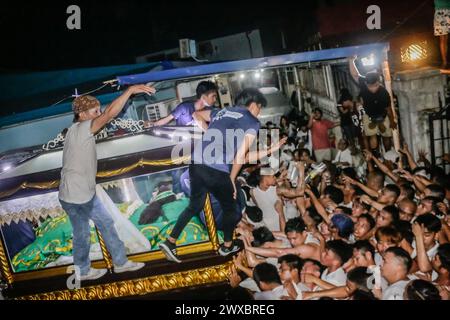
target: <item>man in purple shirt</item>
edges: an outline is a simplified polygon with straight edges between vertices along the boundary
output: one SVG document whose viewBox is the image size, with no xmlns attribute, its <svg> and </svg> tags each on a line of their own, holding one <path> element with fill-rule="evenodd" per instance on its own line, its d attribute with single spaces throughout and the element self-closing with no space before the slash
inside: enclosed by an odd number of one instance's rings
<svg viewBox="0 0 450 320">
<path fill-rule="evenodd" d="M 161 126 L 167 124 L 173 120 L 175 120 L 177 126 L 189 126 L 196 125 L 192 115 L 195 111 L 199 111 L 205 109 L 203 108 L 214 106 L 217 99 L 217 86 L 213 82 L 209 81 L 203 81 L 198 84 L 196 91 L 197 101 L 188 101 L 180 103 L 168 116 L 157 121 L 150 125 L 157 126 Z"/>
</svg>

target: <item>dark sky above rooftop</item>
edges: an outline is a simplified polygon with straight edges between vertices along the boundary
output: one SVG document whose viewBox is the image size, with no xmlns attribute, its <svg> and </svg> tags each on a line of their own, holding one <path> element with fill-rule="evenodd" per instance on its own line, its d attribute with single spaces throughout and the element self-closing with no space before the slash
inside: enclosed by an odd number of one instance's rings
<svg viewBox="0 0 450 320">
<path fill-rule="evenodd" d="M 133 63 L 136 56 L 178 46 L 178 39 L 187 37 L 198 40 L 214 38 L 257 28 L 274 26 L 285 29 L 287 33 L 297 33 L 291 39 L 297 38 L 313 24 L 314 9 L 319 2 L 310 0 L 273 2 L 251 1 L 201 1 L 197 0 L 181 1 L 154 0 L 148 1 L 37 1 L 5 1 L 0 4 L 0 34 L 2 42 L 0 53 L 0 72 L 34 71 Z M 81 30 L 68 30 L 66 26 L 67 15 L 66 8 L 72 4 L 78 4 L 81 9 Z"/>
<path fill-rule="evenodd" d="M 432 28 L 433 0 L 410 0 L 402 7 L 397 2 L 389 0 L 270 0 L 209 0 L 140 0 L 97 0 L 93 1 L 65 0 L 51 1 L 45 0 L 0 1 L 0 73 L 11 73 L 56 70 L 85 67 L 92 67 L 134 63 L 136 56 L 177 47 L 179 38 L 188 38 L 200 41 L 260 28 L 265 35 L 269 29 L 276 35 L 276 41 L 280 42 L 281 30 L 285 36 L 287 47 L 285 52 L 269 51 L 270 55 L 296 51 L 305 51 L 309 37 L 320 30 L 326 33 L 335 30 L 341 33 L 345 24 L 353 33 L 352 24 L 357 29 L 364 25 L 367 18 L 366 8 L 368 4 L 377 4 L 381 7 L 383 27 L 379 35 L 387 34 L 406 17 L 411 15 L 409 23 L 416 26 L 421 18 L 431 33 Z M 81 7 L 81 30 L 67 30 L 66 21 L 69 16 L 66 12 L 67 7 L 73 3 Z M 264 38 L 263 46 L 271 46 L 270 39 Z M 420 18 L 423 12 L 431 12 L 430 17 Z M 396 33 L 408 31 L 410 27 L 406 25 Z M 423 7 L 421 2 L 429 2 Z"/>
</svg>

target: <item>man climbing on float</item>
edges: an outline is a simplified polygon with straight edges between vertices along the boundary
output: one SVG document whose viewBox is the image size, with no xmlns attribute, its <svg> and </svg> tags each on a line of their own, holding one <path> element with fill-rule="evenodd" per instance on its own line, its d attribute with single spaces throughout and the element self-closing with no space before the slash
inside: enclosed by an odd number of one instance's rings
<svg viewBox="0 0 450 320">
<path fill-rule="evenodd" d="M 185 101 L 181 103 L 167 116 L 155 122 L 146 122 L 146 126 L 162 126 L 167 124 L 173 120 L 175 120 L 177 126 L 187 126 L 194 125 L 195 123 L 192 115 L 194 112 L 199 111 L 213 107 L 216 102 L 217 98 L 217 86 L 213 82 L 209 81 L 201 81 L 197 86 L 196 90 L 196 94 L 197 100 L 193 101 Z"/>
<path fill-rule="evenodd" d="M 63 154 L 63 164 L 59 192 L 59 199 L 62 207 L 69 217 L 73 230 L 73 253 L 76 277 L 81 280 L 93 280 L 102 277 L 108 270 L 91 268 L 91 262 L 89 258 L 90 244 L 90 229 L 89 219 L 94 222 L 101 234 L 114 263 L 114 272 L 118 273 L 137 270 L 143 267 L 143 263 L 132 262 L 127 259 L 124 243 L 120 240 L 116 231 L 113 220 L 96 194 L 97 155 L 96 151 L 95 134 L 101 130 L 104 126 L 121 112 L 127 101 L 132 95 L 142 93 L 153 94 L 156 89 L 143 85 L 130 86 L 120 97 L 112 102 L 102 114 L 100 107 L 100 102 L 93 96 L 83 95 L 76 98 L 73 102 L 72 107 L 74 115 L 74 124 L 68 129 L 65 139 Z"/>
<path fill-rule="evenodd" d="M 266 150 L 249 152 L 249 148 L 254 142 L 261 124 L 257 118 L 261 110 L 267 103 L 265 96 L 257 89 L 249 88 L 243 90 L 236 99 L 235 107 L 220 109 L 206 110 L 195 112 L 193 116 L 199 126 L 205 129 L 202 139 L 195 145 L 189 170 L 191 189 L 190 202 L 188 206 L 179 217 L 169 237 L 158 245 L 169 260 L 180 263 L 181 261 L 177 253 L 176 242 L 182 231 L 194 215 L 199 213 L 203 209 L 208 191 L 219 201 L 223 213 L 223 220 L 224 242 L 219 249 L 219 254 L 224 257 L 240 250 L 239 244 L 233 240 L 233 232 L 236 226 L 235 216 L 236 206 L 236 191 L 235 180 L 245 162 L 253 162 L 279 149 L 286 140 L 282 140 Z"/>
</svg>

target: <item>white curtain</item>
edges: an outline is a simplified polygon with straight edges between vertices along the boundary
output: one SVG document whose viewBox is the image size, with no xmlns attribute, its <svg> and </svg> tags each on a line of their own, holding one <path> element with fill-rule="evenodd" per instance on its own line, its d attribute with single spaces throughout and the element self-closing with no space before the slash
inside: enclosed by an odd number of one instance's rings
<svg viewBox="0 0 450 320">
<path fill-rule="evenodd" d="M 150 250 L 151 246 L 148 240 L 129 220 L 124 217 L 120 211 L 107 194 L 101 186 L 97 185 L 96 188 L 96 192 L 97 196 L 110 214 L 114 221 L 116 229 L 118 233 L 119 237 L 124 243 L 128 254 L 138 253 Z"/>
</svg>

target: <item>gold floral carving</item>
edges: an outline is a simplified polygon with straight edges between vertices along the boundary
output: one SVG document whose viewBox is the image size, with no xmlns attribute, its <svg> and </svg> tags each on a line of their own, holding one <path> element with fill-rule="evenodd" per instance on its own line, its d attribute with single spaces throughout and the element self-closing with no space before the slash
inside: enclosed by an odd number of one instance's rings
<svg viewBox="0 0 450 320">
<path fill-rule="evenodd" d="M 163 291 L 224 282 L 227 281 L 232 265 L 231 261 L 224 264 L 209 267 L 163 275 L 154 276 L 140 279 L 117 282 L 88 287 L 79 289 L 58 291 L 47 293 L 43 293 L 17 298 L 17 300 L 90 300 L 118 298 L 129 296 L 144 295 Z"/>
</svg>

